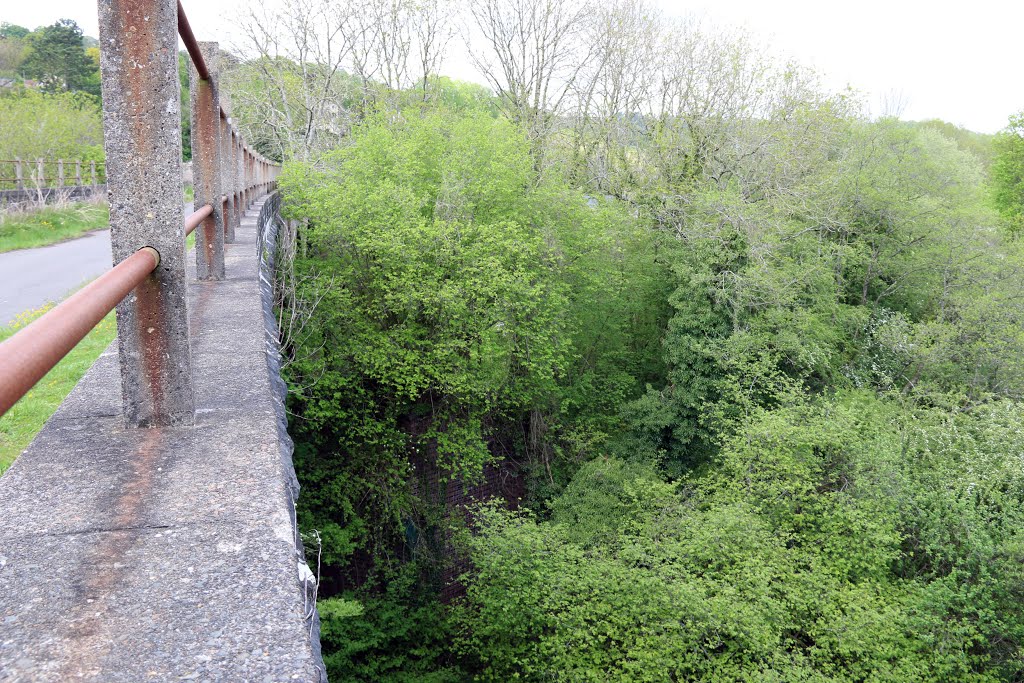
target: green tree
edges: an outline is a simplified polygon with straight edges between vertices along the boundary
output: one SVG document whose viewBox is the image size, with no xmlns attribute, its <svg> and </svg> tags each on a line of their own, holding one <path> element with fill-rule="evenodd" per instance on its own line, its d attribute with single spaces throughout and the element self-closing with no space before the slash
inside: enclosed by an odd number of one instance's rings
<svg viewBox="0 0 1024 683">
<path fill-rule="evenodd" d="M 178 71 L 180 87 L 180 101 L 182 148 L 183 160 L 187 161 L 191 160 L 191 109 L 189 87 L 189 57 L 187 52 L 181 50 L 178 55 Z"/>
<path fill-rule="evenodd" d="M 1016 236 L 1024 227 L 1024 112 L 1010 117 L 1009 124 L 996 137 L 994 144 L 996 155 L 991 170 L 994 204 L 1001 216 L 1007 229 Z"/>
<path fill-rule="evenodd" d="M 17 89 L 0 95 L 0 155 L 5 159 L 20 158 L 24 160 L 63 158 L 101 160 L 103 156 L 102 143 L 102 121 L 99 105 L 95 99 L 82 93 L 64 92 L 49 94 L 29 89 Z"/>
<path fill-rule="evenodd" d="M 27 44 L 25 39 L 30 32 L 22 27 L 2 22 L 0 26 L 0 76 L 16 76 L 20 67 L 26 56 Z"/>
<path fill-rule="evenodd" d="M 902 405 L 859 392 L 754 414 L 722 450 L 714 469 L 677 483 L 665 483 L 649 465 L 601 457 L 582 467 L 565 492 L 554 500 L 552 520 L 486 506 L 476 512 L 476 531 L 460 537 L 473 562 L 464 578 L 468 595 L 455 611 L 456 649 L 474 680 L 633 681 L 983 681 L 1016 680 L 1022 672 L 1019 648 L 1023 614 L 1016 600 L 1023 556 L 1019 520 L 1024 510 L 1018 449 L 1003 440 L 1022 423 L 1021 406 L 1007 402 L 951 421 L 940 411 L 908 412 Z"/>
<path fill-rule="evenodd" d="M 27 37 L 31 32 L 30 30 L 24 27 L 6 22 L 0 22 L 0 39 L 22 39 Z"/>
<path fill-rule="evenodd" d="M 46 92 L 73 91 L 82 91 L 98 97 L 100 93 L 99 84 L 99 72 L 96 64 L 85 52 L 82 31 L 73 20 L 62 19 L 50 26 L 43 28 L 32 34 L 29 43 L 29 51 L 21 68 L 26 76 L 40 80 Z"/>
</svg>

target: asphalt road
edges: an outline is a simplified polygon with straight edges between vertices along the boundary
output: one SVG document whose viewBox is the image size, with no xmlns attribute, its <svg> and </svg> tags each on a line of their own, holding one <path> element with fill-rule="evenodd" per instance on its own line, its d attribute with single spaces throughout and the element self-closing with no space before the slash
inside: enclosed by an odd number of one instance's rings
<svg viewBox="0 0 1024 683">
<path fill-rule="evenodd" d="M 111 251 L 109 230 L 93 232 L 84 237 L 44 247 L 0 253 L 0 327 L 9 324 L 19 313 L 40 307 L 48 302 L 58 302 L 111 267 Z M 193 209 L 191 203 L 185 205 L 185 215 L 190 214 Z"/>
</svg>

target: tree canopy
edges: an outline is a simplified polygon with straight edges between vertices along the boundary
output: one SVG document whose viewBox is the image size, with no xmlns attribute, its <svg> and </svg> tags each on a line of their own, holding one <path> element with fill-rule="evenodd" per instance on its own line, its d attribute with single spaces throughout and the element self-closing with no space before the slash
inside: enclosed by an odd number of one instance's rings
<svg viewBox="0 0 1024 683">
<path fill-rule="evenodd" d="M 289 160 L 280 181 L 286 219 L 275 289 L 301 495 L 297 509 L 311 555 L 320 562 L 324 654 L 332 676 L 353 681 L 1013 681 L 1024 676 L 1020 598 L 1024 494 L 1018 433 L 1024 420 L 1024 253 L 1019 239 L 1024 151 L 1019 116 L 995 140 L 941 122 L 869 117 L 856 93 L 828 91 L 808 69 L 774 59 L 747 33 L 664 16 L 637 0 L 596 5 L 535 0 L 474 0 L 461 19 L 489 39 L 468 46 L 491 80 L 491 90 L 438 78 L 433 63 L 413 70 L 411 18 L 426 10 L 396 1 L 362 18 L 325 13 L 334 23 L 282 27 L 283 42 L 338 27 L 332 39 L 347 52 L 267 50 L 239 62 L 229 76 L 242 121 Z M 253 39 L 278 34 L 262 16 L 253 18 Z"/>
<path fill-rule="evenodd" d="M 47 92 L 80 91 L 99 97 L 99 77 L 98 64 L 86 54 L 82 31 L 73 20 L 62 19 L 49 26 L 39 29 L 28 36 L 28 52 L 20 68 L 26 76 L 40 81 Z"/>
</svg>

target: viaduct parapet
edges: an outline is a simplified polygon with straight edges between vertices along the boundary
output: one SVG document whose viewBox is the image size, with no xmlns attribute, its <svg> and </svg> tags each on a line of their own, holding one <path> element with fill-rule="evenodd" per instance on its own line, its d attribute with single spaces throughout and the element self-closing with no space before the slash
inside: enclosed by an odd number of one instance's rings
<svg viewBox="0 0 1024 683">
<path fill-rule="evenodd" d="M 100 358 L 0 482 L 0 681 L 319 681 L 326 681 L 320 656 L 314 578 L 305 563 L 293 513 L 297 492 L 283 407 L 283 393 L 271 312 L 266 269 L 276 228 L 273 202 L 258 201 L 239 223 L 234 242 L 225 245 L 225 280 L 196 280 L 191 258 L 188 273 L 188 320 L 195 407 L 195 423 L 141 428 L 126 426 L 116 341 Z M 259 240 L 256 213 L 260 208 L 269 242 Z"/>
</svg>

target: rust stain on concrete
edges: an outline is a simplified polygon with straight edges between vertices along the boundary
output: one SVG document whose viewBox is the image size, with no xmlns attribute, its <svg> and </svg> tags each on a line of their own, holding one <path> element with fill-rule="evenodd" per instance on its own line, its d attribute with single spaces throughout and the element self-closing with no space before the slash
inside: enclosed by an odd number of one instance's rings
<svg viewBox="0 0 1024 683">
<path fill-rule="evenodd" d="M 68 617 L 65 638 L 67 647 L 58 651 L 61 680 L 99 677 L 105 669 L 104 660 L 111 650 L 116 636 L 111 630 L 116 624 L 111 614 L 120 593 L 131 590 L 130 578 L 138 575 L 138 567 L 133 573 L 129 553 L 140 541 L 144 532 L 146 506 L 152 502 L 156 476 L 165 447 L 165 434 L 162 428 L 139 430 L 143 437 L 130 463 L 131 473 L 111 503 L 110 531 L 100 534 L 100 540 L 82 563 L 80 576 L 76 582 L 76 601 Z"/>
</svg>

